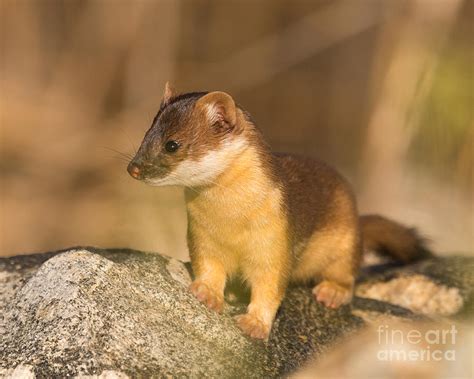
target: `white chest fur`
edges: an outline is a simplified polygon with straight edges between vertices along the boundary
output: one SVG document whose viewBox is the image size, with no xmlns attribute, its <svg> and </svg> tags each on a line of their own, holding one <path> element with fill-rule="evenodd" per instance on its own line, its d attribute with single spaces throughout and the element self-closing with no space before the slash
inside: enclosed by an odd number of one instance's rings
<svg viewBox="0 0 474 379">
<path fill-rule="evenodd" d="M 225 187 L 222 183 L 197 194 L 190 189 L 186 189 L 186 196 L 189 225 L 192 233 L 197 233 L 210 244 L 215 251 L 226 256 L 226 260 L 240 266 L 243 260 L 261 261 L 262 265 L 266 264 L 274 252 L 287 248 L 287 221 L 281 206 L 282 198 L 281 190 L 272 183 L 261 173 L 254 170 L 247 171 L 233 184 L 228 183 Z"/>
</svg>

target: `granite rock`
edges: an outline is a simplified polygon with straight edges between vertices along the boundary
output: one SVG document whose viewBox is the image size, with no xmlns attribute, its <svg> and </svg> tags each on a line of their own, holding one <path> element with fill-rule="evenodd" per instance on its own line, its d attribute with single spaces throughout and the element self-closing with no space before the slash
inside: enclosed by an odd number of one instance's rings
<svg viewBox="0 0 474 379">
<path fill-rule="evenodd" d="M 192 277 L 189 265 L 158 254 L 122 249 L 101 249 L 80 247 L 52 253 L 0 259 L 0 375 L 7 377 L 63 377 L 68 376 L 103 378 L 149 377 L 231 377 L 262 378 L 280 377 L 295 371 L 311 358 L 318 356 L 336 343 L 380 317 L 410 320 L 421 320 L 441 314 L 445 317 L 472 317 L 473 285 L 473 259 L 460 257 L 438 258 L 403 267 L 394 266 L 368 270 L 362 273 L 354 301 L 338 310 L 328 310 L 314 301 L 310 286 L 296 286 L 289 289 L 275 321 L 271 335 L 267 342 L 253 340 L 243 335 L 236 326 L 232 316 L 244 312 L 248 294 L 239 282 L 230 283 L 226 295 L 227 303 L 223 315 L 216 314 L 198 302 L 187 290 Z M 417 286 L 429 286 L 432 295 L 424 302 L 417 297 Z M 451 305 L 443 306 L 448 299 Z"/>
</svg>

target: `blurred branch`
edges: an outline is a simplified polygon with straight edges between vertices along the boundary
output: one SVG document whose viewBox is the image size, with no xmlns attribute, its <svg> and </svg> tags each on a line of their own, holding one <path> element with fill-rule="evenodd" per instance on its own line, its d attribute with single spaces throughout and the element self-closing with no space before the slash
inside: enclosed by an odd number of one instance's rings
<svg viewBox="0 0 474 379">
<path fill-rule="evenodd" d="M 436 66 L 439 53 L 461 6 L 463 0 L 437 1 L 435 7 L 432 0 L 414 0 L 403 4 L 408 7 L 408 13 L 402 9 L 398 16 L 386 25 L 379 41 L 378 59 L 390 59 L 380 89 L 376 95 L 376 100 L 367 131 L 367 141 L 363 165 L 364 172 L 367 176 L 366 187 L 362 201 L 376 208 L 389 203 L 394 209 L 398 208 L 397 199 L 401 193 L 405 158 L 412 134 L 418 120 L 417 111 L 421 106 L 430 90 L 432 83 L 432 75 Z M 390 51 L 386 51 L 386 47 L 394 39 Z"/>
<path fill-rule="evenodd" d="M 231 91 L 236 91 L 257 86 L 259 84 L 268 80 L 279 73 L 283 72 L 331 46 L 366 30 L 381 22 L 385 16 L 383 2 L 375 1 L 366 1 L 358 2 L 350 0 L 332 2 L 322 10 L 315 11 L 293 24 L 257 41 L 226 58 L 214 63 L 207 65 L 205 71 L 196 78 L 195 88 L 203 88 L 212 87 L 209 83 L 209 78 L 214 78 L 215 83 L 225 83 L 225 88 Z"/>
<path fill-rule="evenodd" d="M 44 100 L 47 106 L 62 104 L 77 108 L 79 103 L 82 107 L 87 108 L 88 118 L 93 118 L 100 110 L 116 69 L 121 62 L 121 58 L 136 37 L 143 15 L 151 3 L 144 1 L 137 1 L 132 8 L 126 3 L 118 2 L 112 6 L 108 1 L 91 1 L 86 3 L 72 36 L 67 49 L 64 49 L 56 69 L 52 83 L 46 91 Z M 97 23 L 101 24 L 97 34 L 91 39 L 90 29 L 96 28 Z M 87 50 L 92 50 L 95 54 L 87 60 Z M 95 45 L 102 45 L 104 49 L 91 49 Z M 79 67 L 78 62 L 82 63 Z"/>
</svg>

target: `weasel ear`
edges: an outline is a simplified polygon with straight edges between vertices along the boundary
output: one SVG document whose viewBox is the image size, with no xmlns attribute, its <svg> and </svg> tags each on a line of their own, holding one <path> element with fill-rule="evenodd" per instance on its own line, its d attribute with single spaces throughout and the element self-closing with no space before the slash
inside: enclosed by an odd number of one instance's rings
<svg viewBox="0 0 474 379">
<path fill-rule="evenodd" d="M 232 97 L 226 93 L 217 91 L 211 92 L 199 99 L 196 104 L 197 107 L 201 108 L 204 113 L 207 117 L 211 125 L 216 125 L 221 128 L 230 130 L 235 126 L 237 117 L 237 112 L 235 103 Z"/>
<path fill-rule="evenodd" d="M 168 104 L 171 98 L 175 96 L 176 94 L 176 90 L 171 85 L 169 81 L 167 81 L 165 85 L 162 102 L 161 103 L 162 106 Z"/>
</svg>

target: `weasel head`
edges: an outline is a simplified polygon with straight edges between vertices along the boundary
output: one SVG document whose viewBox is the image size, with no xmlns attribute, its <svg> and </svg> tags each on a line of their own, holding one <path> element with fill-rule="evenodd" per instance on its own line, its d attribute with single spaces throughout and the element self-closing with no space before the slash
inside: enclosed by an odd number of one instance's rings
<svg viewBox="0 0 474 379">
<path fill-rule="evenodd" d="M 175 95 L 167 82 L 163 99 L 159 110 L 144 138 L 138 151 L 128 166 L 128 171 L 133 178 L 154 186 L 177 185 L 189 187 L 197 187 L 212 184 L 219 175 L 231 165 L 234 159 L 245 150 L 248 144 L 243 132 L 245 125 L 239 121 L 239 110 L 231 96 L 223 92 L 200 92 Z"/>
</svg>

